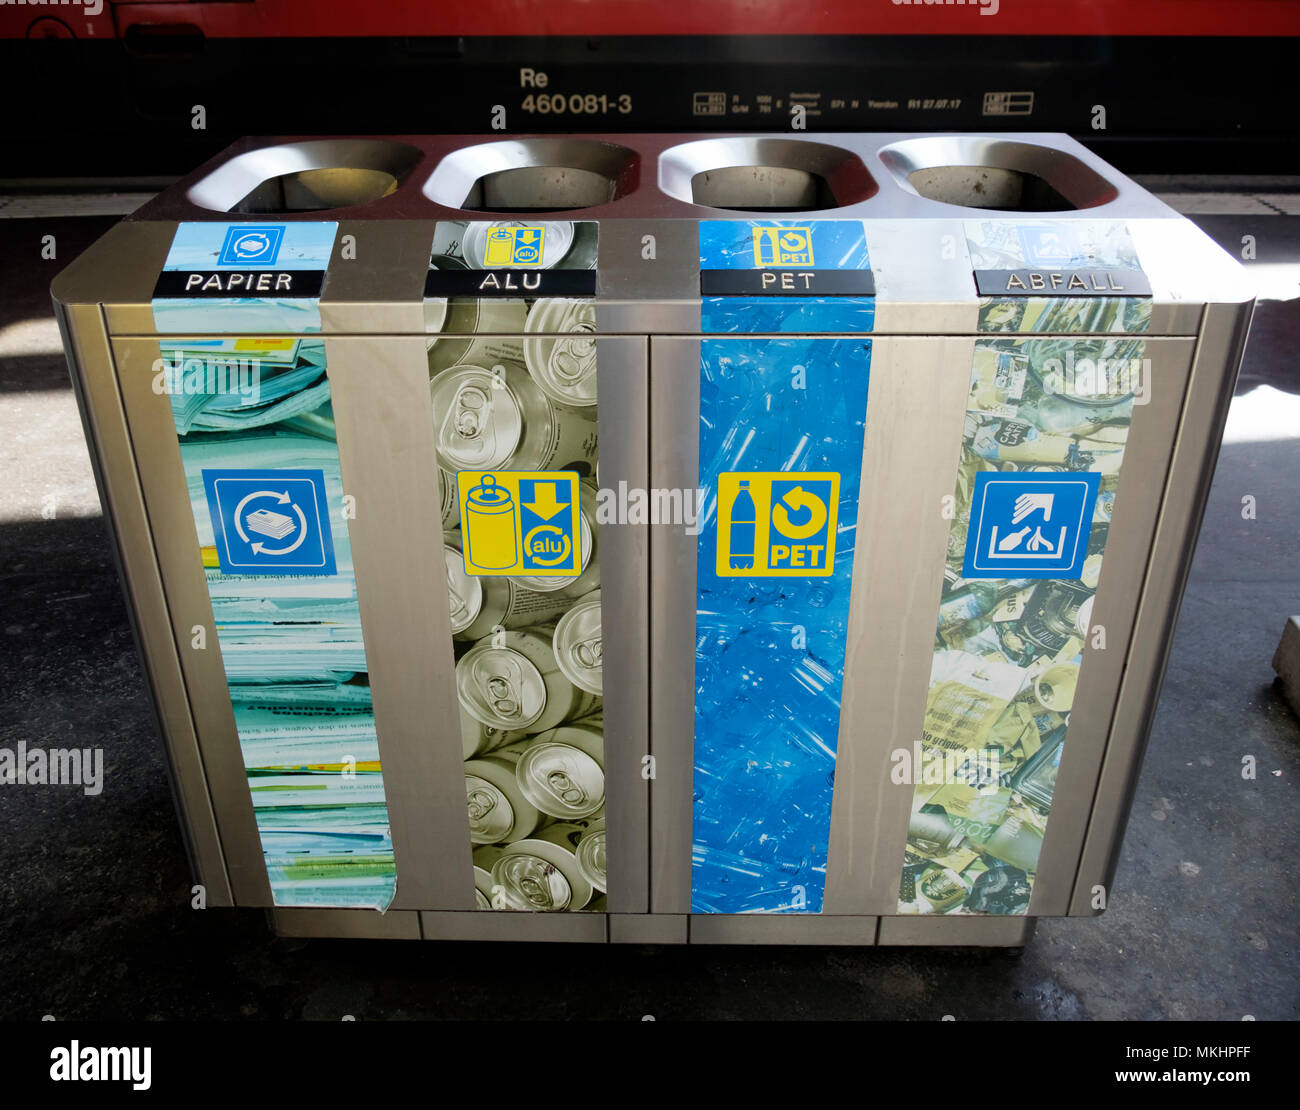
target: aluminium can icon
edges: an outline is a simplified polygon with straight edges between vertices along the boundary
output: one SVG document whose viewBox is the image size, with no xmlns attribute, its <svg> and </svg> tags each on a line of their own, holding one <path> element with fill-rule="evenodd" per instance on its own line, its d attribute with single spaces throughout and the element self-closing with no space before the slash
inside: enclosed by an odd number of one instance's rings
<svg viewBox="0 0 1300 1110">
<path fill-rule="evenodd" d="M 570 221 L 497 221 L 493 222 L 471 222 L 466 226 L 461 243 L 464 260 L 470 269 L 479 270 L 508 264 L 489 260 L 489 246 L 513 238 L 518 229 L 543 228 L 540 262 L 530 263 L 544 269 L 555 268 L 564 260 L 574 243 L 574 224 Z"/>
<path fill-rule="evenodd" d="M 478 485 L 469 490 L 466 503 L 463 539 L 470 562 L 475 566 L 490 569 L 508 569 L 519 560 L 519 539 L 515 516 L 516 506 L 508 490 L 498 484 L 493 474 L 485 474 Z"/>
</svg>

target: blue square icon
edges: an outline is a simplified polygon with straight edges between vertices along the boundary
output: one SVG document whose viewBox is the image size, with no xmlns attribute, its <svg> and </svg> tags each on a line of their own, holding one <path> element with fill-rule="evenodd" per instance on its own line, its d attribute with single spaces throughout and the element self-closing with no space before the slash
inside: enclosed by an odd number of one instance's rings
<svg viewBox="0 0 1300 1110">
<path fill-rule="evenodd" d="M 233 265 L 240 266 L 259 265 L 270 266 L 276 263 L 285 230 L 284 225 L 233 225 L 228 228 L 221 249 L 218 261 L 219 265 Z"/>
<path fill-rule="evenodd" d="M 1082 264 L 1084 260 L 1083 254 L 1073 230 L 1062 222 L 1048 224 L 1019 226 L 1017 230 L 1024 250 L 1026 263 L 1030 266 L 1059 267 Z"/>
<path fill-rule="evenodd" d="M 1100 473 L 1041 472 L 1025 473 L 979 472 L 975 478 L 963 574 L 964 578 L 1020 578 L 1079 579 L 1086 558 L 1094 508 L 1100 484 Z"/>
<path fill-rule="evenodd" d="M 574 536 L 574 506 L 577 501 L 577 474 L 563 473 L 552 479 L 520 479 L 519 484 L 522 544 L 520 564 L 525 571 L 551 571 L 574 562 L 575 551 L 581 559 L 581 537 Z"/>
<path fill-rule="evenodd" d="M 291 575 L 332 575 L 337 572 L 322 470 L 267 470 L 203 469 L 202 475 L 213 527 L 220 571 L 230 574 Z"/>
</svg>

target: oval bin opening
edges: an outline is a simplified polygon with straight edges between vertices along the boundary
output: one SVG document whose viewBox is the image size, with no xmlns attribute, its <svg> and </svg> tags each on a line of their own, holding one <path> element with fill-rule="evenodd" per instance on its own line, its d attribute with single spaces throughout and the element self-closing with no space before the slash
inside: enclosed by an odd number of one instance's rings
<svg viewBox="0 0 1300 1110">
<path fill-rule="evenodd" d="M 710 207 L 756 211 L 805 211 L 837 207 L 835 199 L 824 178 L 808 171 L 778 166 L 755 166 L 723 167 L 699 173 L 691 179 L 692 201 L 697 204 Z"/>
<path fill-rule="evenodd" d="M 511 140 L 477 145 L 452 152 L 442 159 L 423 188 L 427 198 L 454 209 L 506 213 L 533 213 L 582 210 L 606 204 L 630 192 L 637 184 L 640 157 L 632 150 L 600 140 L 555 138 Z"/>
<path fill-rule="evenodd" d="M 407 144 L 383 140 L 337 140 L 333 139 L 282 144 L 255 149 L 235 156 L 195 183 L 188 191 L 188 199 L 199 206 L 218 211 L 262 215 L 323 211 L 367 205 L 393 193 L 420 159 L 421 151 Z"/>
<path fill-rule="evenodd" d="M 702 207 L 749 212 L 802 212 L 835 209 L 867 200 L 878 188 L 859 157 L 846 149 L 815 141 L 754 137 L 699 140 L 671 148 L 660 155 L 660 188 L 673 197 Z"/>
<path fill-rule="evenodd" d="M 944 203 L 992 210 L 1038 212 L 1072 210 L 1076 208 L 1039 176 L 1023 171 L 977 166 L 940 166 L 914 171 L 907 179 L 921 196 Z"/>
<path fill-rule="evenodd" d="M 260 184 L 235 205 L 232 211 L 249 214 L 267 214 L 318 211 L 370 203 L 395 191 L 398 184 L 397 177 L 380 170 L 339 168 L 298 171 L 282 175 Z"/>
<path fill-rule="evenodd" d="M 933 136 L 902 141 L 881 149 L 880 158 L 905 188 L 926 199 L 958 207 L 1014 212 L 1063 212 L 1095 207 L 1115 199 L 1119 191 L 1100 174 L 1070 152 L 1043 145 L 978 136 Z"/>
</svg>

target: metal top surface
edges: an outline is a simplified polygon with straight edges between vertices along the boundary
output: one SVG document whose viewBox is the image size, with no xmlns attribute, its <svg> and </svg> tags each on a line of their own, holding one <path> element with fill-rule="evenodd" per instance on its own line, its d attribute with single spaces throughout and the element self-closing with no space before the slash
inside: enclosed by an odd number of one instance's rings
<svg viewBox="0 0 1300 1110">
<path fill-rule="evenodd" d="M 1066 135 L 1045 133 L 791 133 L 787 135 L 703 134 L 616 134 L 573 136 L 479 136 L 253 137 L 240 140 L 138 210 L 132 220 L 222 220 L 274 216 L 278 219 L 459 219 L 551 213 L 557 218 L 724 218 L 734 215 L 816 214 L 819 218 L 1018 218 L 1027 212 L 1059 218 L 1176 218 L 1178 213 Z M 292 197 L 278 208 L 257 190 L 303 177 L 325 187 L 301 210 Z M 969 203 L 952 203 L 973 175 L 954 174 L 954 170 L 980 171 L 970 183 Z"/>
</svg>

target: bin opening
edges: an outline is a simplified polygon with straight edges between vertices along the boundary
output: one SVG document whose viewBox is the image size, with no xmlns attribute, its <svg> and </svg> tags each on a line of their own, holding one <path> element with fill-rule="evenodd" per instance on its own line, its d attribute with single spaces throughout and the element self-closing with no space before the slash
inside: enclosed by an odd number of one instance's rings
<svg viewBox="0 0 1300 1110">
<path fill-rule="evenodd" d="M 511 140 L 476 145 L 449 152 L 439 163 L 422 190 L 431 201 L 458 210 L 524 214 L 582 210 L 601 206 L 622 197 L 637 186 L 640 157 L 628 148 L 600 140 L 567 137 Z"/>
<path fill-rule="evenodd" d="M 421 150 L 405 143 L 376 139 L 330 139 L 277 144 L 243 151 L 205 175 L 187 189 L 187 198 L 196 205 L 216 211 L 255 215 L 267 215 L 325 211 L 363 206 L 393 194 L 421 158 Z"/>
<path fill-rule="evenodd" d="M 594 207 L 615 200 L 617 182 L 601 173 L 576 167 L 550 166 L 532 166 L 498 171 L 485 175 L 476 181 L 460 207 L 477 211 L 548 212 Z"/>
<path fill-rule="evenodd" d="M 672 147 L 661 154 L 659 170 L 660 188 L 675 198 L 701 207 L 750 212 L 804 212 L 839 208 L 865 201 L 877 191 L 877 185 L 858 156 L 846 149 L 817 141 L 758 137 L 737 137 L 699 140 Z"/>
<path fill-rule="evenodd" d="M 1081 159 L 1068 151 L 1042 144 L 980 136 L 927 136 L 896 142 L 879 150 L 880 159 L 906 189 L 928 200 L 964 208 L 1016 212 L 1062 212 L 1086 209 L 1108 203 L 1118 196 L 1117 188 Z"/>
<path fill-rule="evenodd" d="M 954 166 L 933 167 L 916 171 L 909 175 L 909 182 L 921 196 L 944 203 L 976 208 L 1005 211 L 1044 212 L 1074 210 L 1075 206 L 1038 175 L 1022 171 L 983 166 Z"/>
<path fill-rule="evenodd" d="M 695 204 L 717 208 L 769 212 L 798 212 L 837 207 L 833 191 L 821 175 L 804 170 L 781 166 L 751 165 L 718 168 L 697 173 L 691 180 L 692 199 Z"/>
<path fill-rule="evenodd" d="M 319 211 L 366 204 L 397 191 L 398 179 L 391 174 L 380 170 L 339 167 L 292 172 L 261 182 L 230 210 L 245 214 L 269 214 Z"/>
</svg>

